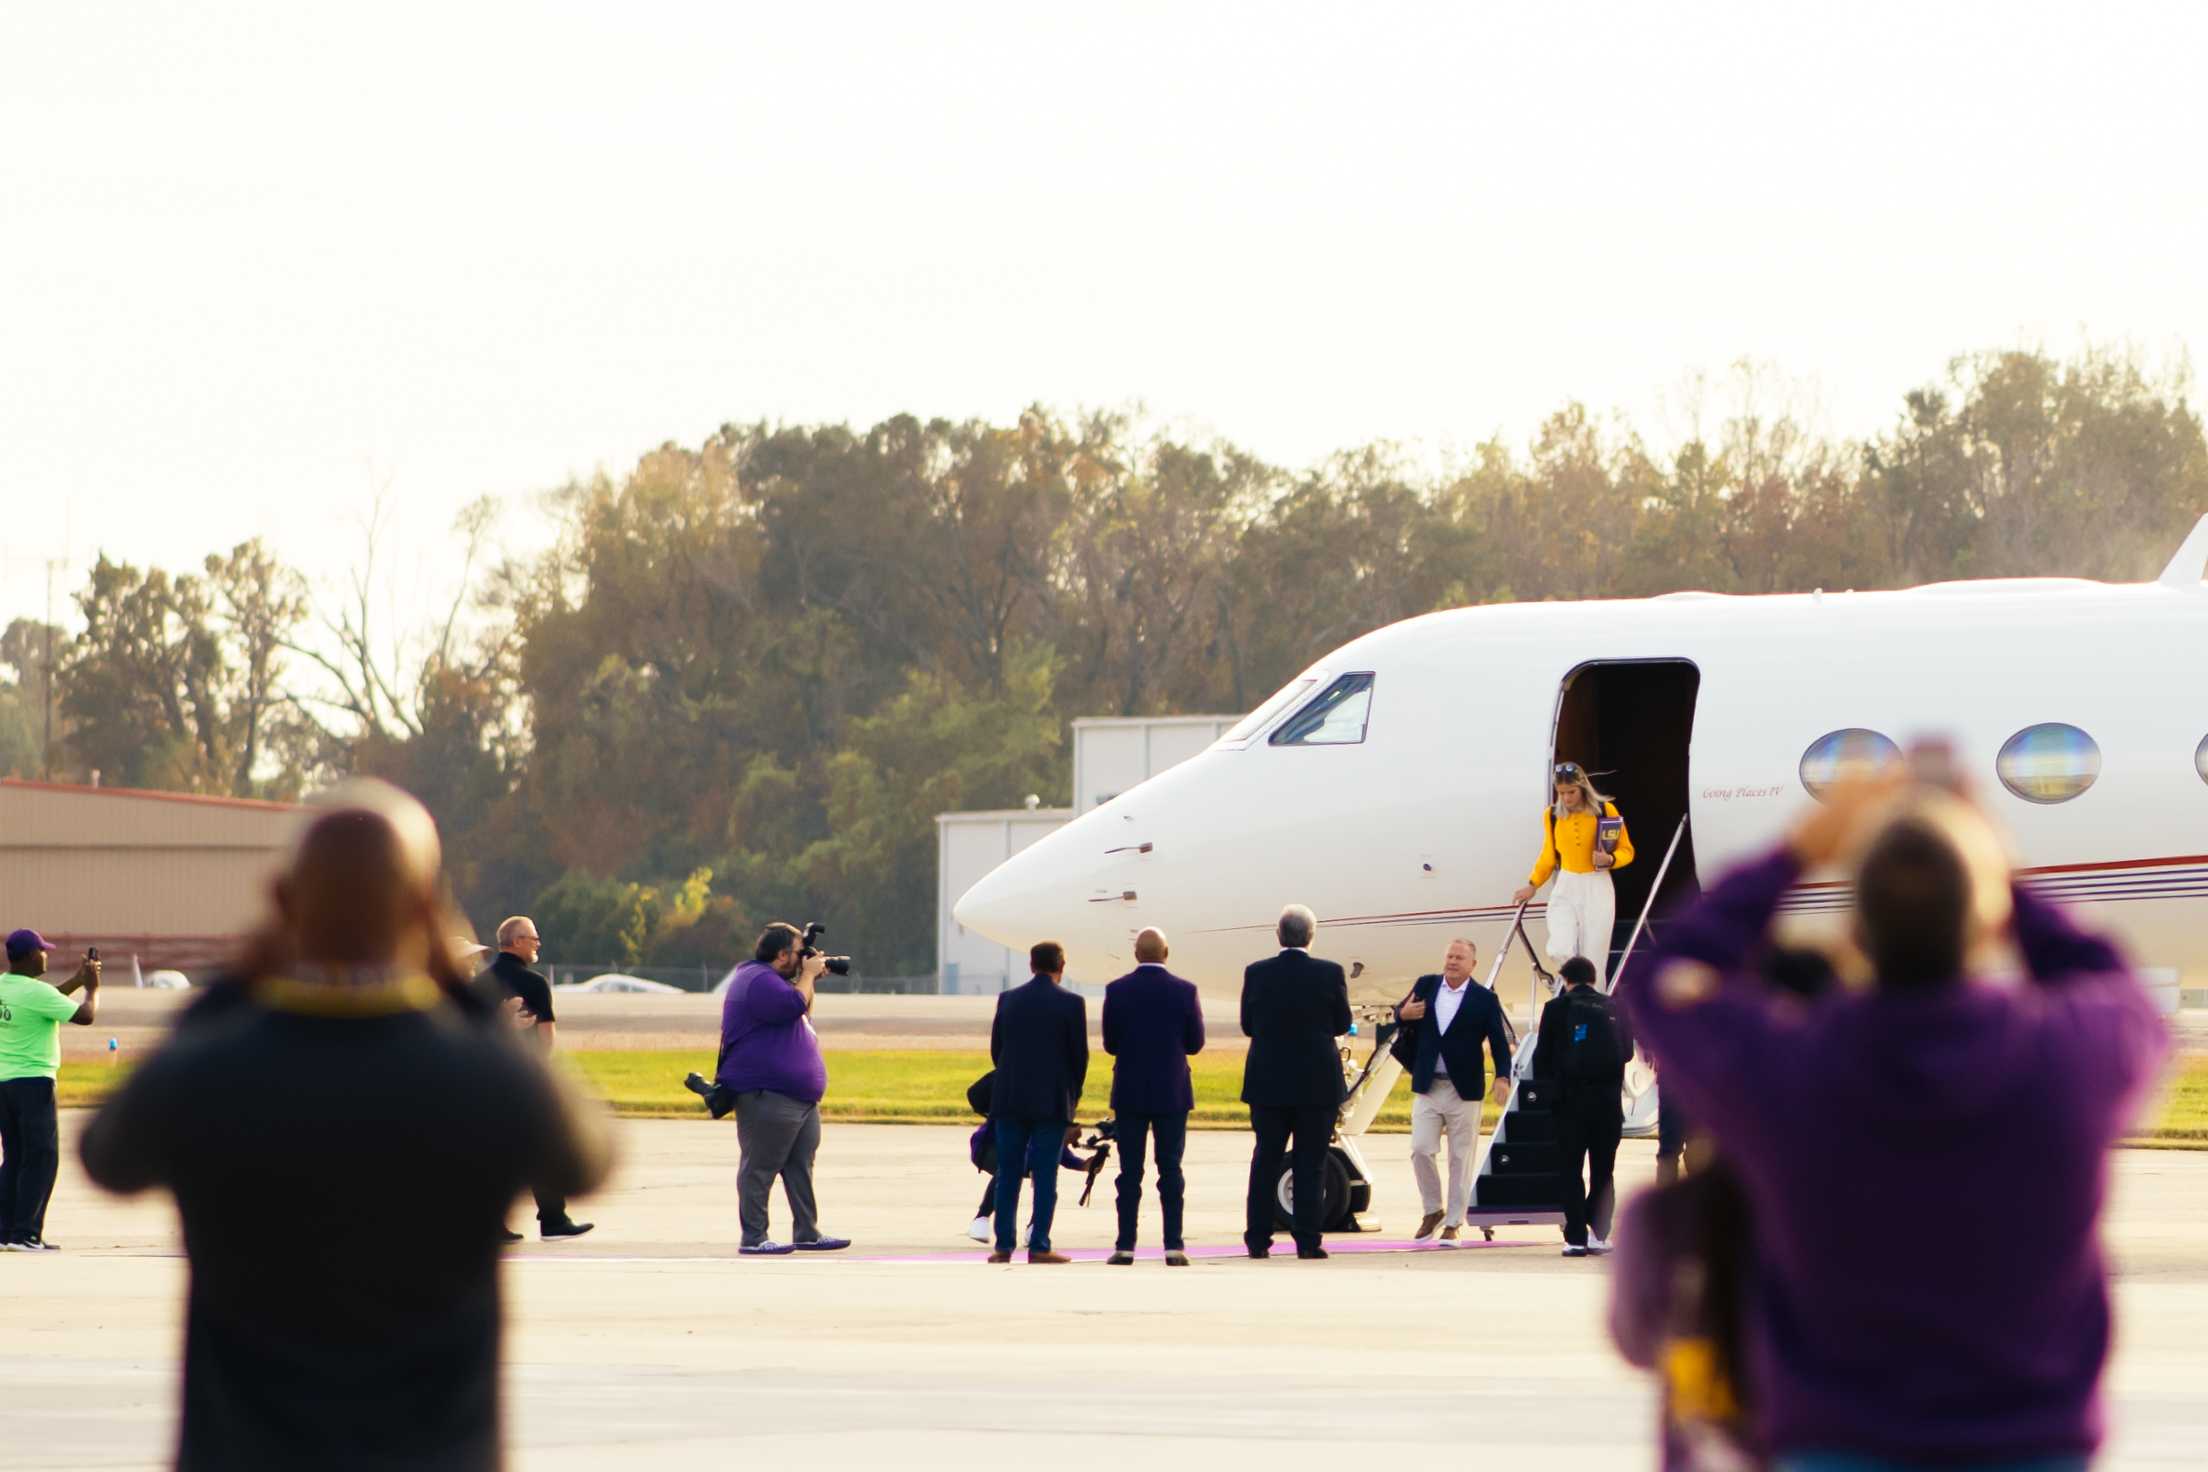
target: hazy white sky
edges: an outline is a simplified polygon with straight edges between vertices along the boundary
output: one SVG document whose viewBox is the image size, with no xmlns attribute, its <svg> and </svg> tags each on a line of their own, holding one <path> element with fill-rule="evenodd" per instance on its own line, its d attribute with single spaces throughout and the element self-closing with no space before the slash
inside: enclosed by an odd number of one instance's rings
<svg viewBox="0 0 2208 1472">
<path fill-rule="evenodd" d="M 1657 441 L 1677 437 L 1683 377 L 1764 359 L 1805 381 L 1829 432 L 1869 433 L 1958 350 L 2125 340 L 2161 362 L 2208 344 L 2208 124 L 2200 98 L 2208 9 L 2190 4 L 1444 6 L 497 4 L 72 4 L 8 6 L 0 40 L 0 619 L 43 606 L 45 558 L 68 555 L 67 590 L 96 549 L 178 567 L 257 532 L 320 579 L 343 575 L 372 489 L 387 484 L 399 543 L 427 597 L 446 576 L 452 512 L 483 491 L 516 497 L 510 541 L 542 537 L 528 493 L 738 418 L 871 421 L 893 412 L 1005 418 L 1036 399 L 1066 408 L 1135 403 L 1292 464 L 1382 436 L 1442 454 L 1498 433 L 1519 441 L 1567 397 L 1628 414 Z"/>
</svg>

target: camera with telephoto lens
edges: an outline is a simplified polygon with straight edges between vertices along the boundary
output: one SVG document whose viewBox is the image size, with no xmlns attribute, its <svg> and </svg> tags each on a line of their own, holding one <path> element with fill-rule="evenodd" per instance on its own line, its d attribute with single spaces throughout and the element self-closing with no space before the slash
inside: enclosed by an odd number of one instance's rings
<svg viewBox="0 0 2208 1472">
<path fill-rule="evenodd" d="M 799 958 L 808 959 L 820 954 L 827 973 L 843 977 L 850 976 L 852 963 L 850 956 L 822 955 L 814 945 L 814 941 L 826 932 L 827 927 L 819 922 L 810 922 L 803 929 Z"/>
</svg>

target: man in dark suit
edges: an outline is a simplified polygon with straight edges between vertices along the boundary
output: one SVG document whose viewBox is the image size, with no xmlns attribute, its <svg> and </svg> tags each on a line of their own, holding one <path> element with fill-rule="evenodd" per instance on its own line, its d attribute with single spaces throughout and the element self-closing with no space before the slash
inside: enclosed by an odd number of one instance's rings
<svg viewBox="0 0 2208 1472">
<path fill-rule="evenodd" d="M 1535 1076 L 1551 1083 L 1558 1151 L 1563 1161 L 1566 1257 L 1607 1255 L 1615 1200 L 1614 1166 L 1623 1124 L 1622 1093 L 1625 1069 L 1635 1047 L 1629 1020 L 1598 987 L 1599 968 L 1586 957 L 1572 957 L 1558 969 L 1564 989 L 1545 1005 L 1539 1024 L 1534 1059 Z"/>
<path fill-rule="evenodd" d="M 1441 973 L 1422 976 L 1414 984 L 1411 997 L 1397 1009 L 1401 1029 L 1390 1051 L 1409 1068 L 1413 1093 L 1411 1158 L 1424 1214 L 1415 1239 L 1428 1239 L 1439 1225 L 1443 1241 L 1455 1241 L 1464 1222 L 1471 1192 L 1471 1164 L 1476 1147 L 1485 1073 L 1482 1043 L 1492 1058 L 1498 1104 L 1508 1095 L 1512 1049 L 1501 1004 L 1490 990 L 1471 979 L 1478 952 L 1468 939 L 1450 941 Z M 1437 1156 L 1444 1130 L 1450 1145 L 1449 1183 L 1445 1209 Z"/>
<path fill-rule="evenodd" d="M 994 1250 L 988 1260 L 993 1263 L 1009 1262 L 1015 1241 L 1022 1175 L 1033 1178 L 1034 1212 L 1027 1259 L 1032 1264 L 1062 1264 L 1071 1260 L 1051 1250 L 1050 1235 L 1056 1200 L 1056 1174 L 1061 1148 L 1068 1142 L 1089 1063 L 1084 999 L 1061 988 L 1066 961 L 1063 947 L 1054 942 L 1039 942 L 1030 948 L 1031 981 L 999 996 L 991 1037 L 991 1057 L 996 1069 L 990 1111 L 996 1138 L 998 1159 Z"/>
<path fill-rule="evenodd" d="M 1147 1143 L 1154 1139 L 1167 1265 L 1188 1266 L 1183 1235 L 1184 1176 L 1182 1166 L 1188 1116 L 1194 1104 L 1188 1057 L 1202 1050 L 1205 1039 L 1198 988 L 1165 969 L 1169 946 L 1162 931 L 1148 927 L 1135 937 L 1136 970 L 1107 985 L 1102 1017 L 1104 1049 L 1115 1058 L 1111 1098 L 1121 1163 L 1117 1181 L 1118 1232 L 1111 1265 L 1133 1263 Z"/>
<path fill-rule="evenodd" d="M 1317 920 L 1307 907 L 1292 904 L 1283 910 L 1277 928 L 1281 953 L 1246 967 L 1240 1010 L 1242 1030 L 1250 1039 L 1241 1098 L 1249 1106 L 1256 1139 L 1247 1198 L 1245 1241 L 1250 1257 L 1269 1257 L 1274 1231 L 1274 1193 L 1284 1155 L 1293 1163 L 1293 1231 L 1299 1258 L 1322 1259 L 1323 1168 L 1345 1087 L 1335 1040 L 1352 1026 L 1343 967 L 1310 956 Z"/>
</svg>

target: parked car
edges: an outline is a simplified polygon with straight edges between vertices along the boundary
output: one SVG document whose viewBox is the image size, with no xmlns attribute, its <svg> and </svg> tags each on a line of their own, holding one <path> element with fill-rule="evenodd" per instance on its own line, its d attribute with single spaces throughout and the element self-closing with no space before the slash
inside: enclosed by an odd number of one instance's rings
<svg viewBox="0 0 2208 1472">
<path fill-rule="evenodd" d="M 683 989 L 669 984 L 619 973 L 604 973 L 582 982 L 562 984 L 558 989 L 580 994 L 682 994 Z"/>
</svg>

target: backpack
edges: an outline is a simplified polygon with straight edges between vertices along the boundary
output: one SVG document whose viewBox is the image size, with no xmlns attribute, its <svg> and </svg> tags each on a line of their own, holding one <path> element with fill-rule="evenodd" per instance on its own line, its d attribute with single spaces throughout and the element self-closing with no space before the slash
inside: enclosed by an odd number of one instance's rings
<svg viewBox="0 0 2208 1472">
<path fill-rule="evenodd" d="M 1568 1029 L 1560 1073 L 1568 1081 L 1613 1082 L 1622 1079 L 1627 1060 L 1620 1043 L 1612 1001 L 1591 988 L 1572 988 L 1566 992 Z"/>
</svg>

